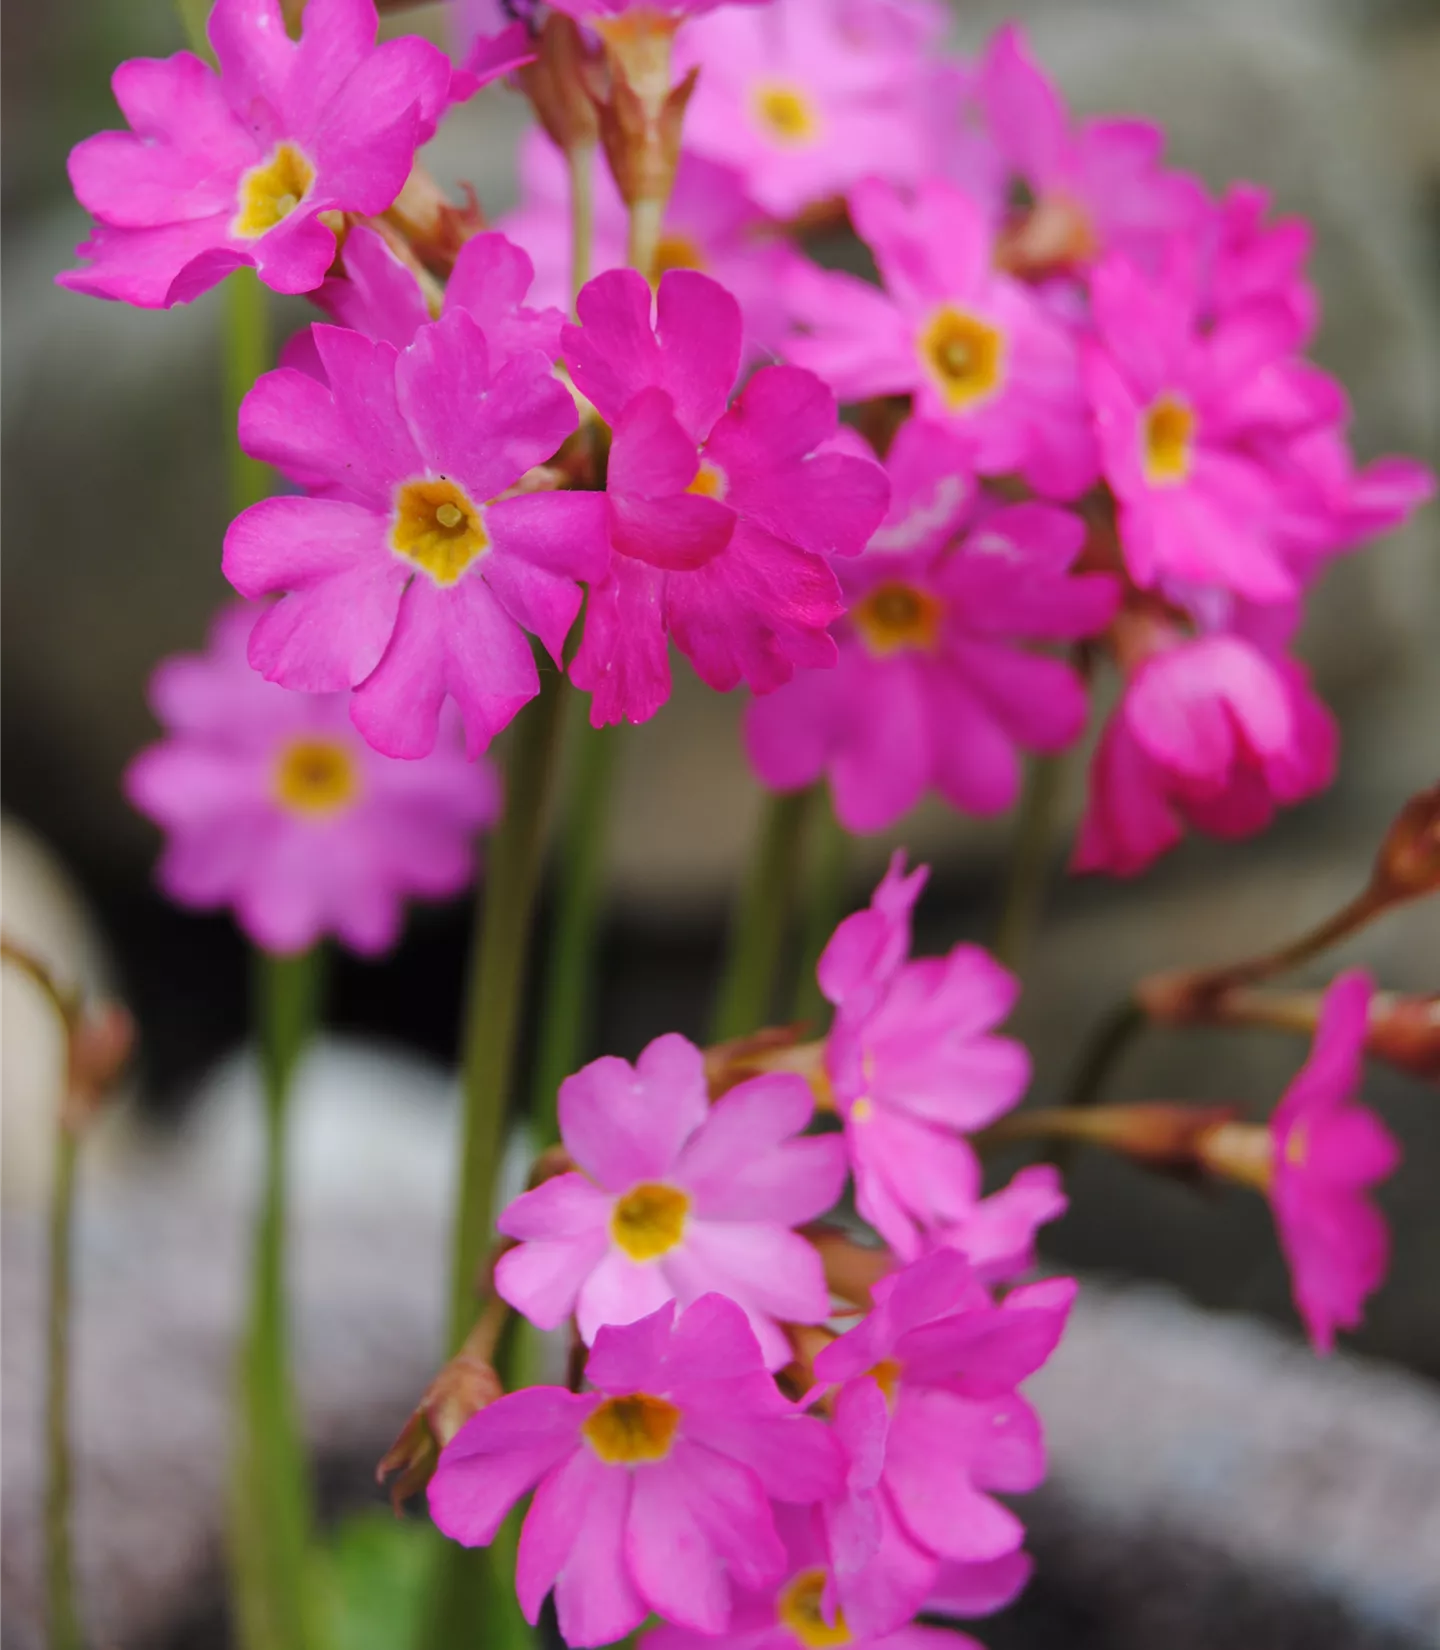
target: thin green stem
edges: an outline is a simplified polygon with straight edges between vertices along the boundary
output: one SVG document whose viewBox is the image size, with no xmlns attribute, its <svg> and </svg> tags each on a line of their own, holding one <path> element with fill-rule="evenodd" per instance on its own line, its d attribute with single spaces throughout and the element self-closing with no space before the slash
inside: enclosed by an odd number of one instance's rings
<svg viewBox="0 0 1440 1650">
<path fill-rule="evenodd" d="M 618 728 L 595 729 L 589 725 L 587 702 L 571 692 L 569 718 L 574 758 L 565 795 L 556 915 L 547 959 L 531 1110 L 540 1147 L 558 1140 L 556 1100 L 559 1084 L 576 1069 L 585 1056 L 593 1012 L 593 990 L 604 889 L 608 824 L 621 732 Z"/>
<path fill-rule="evenodd" d="M 1070 1085 L 1061 1103 L 1063 1108 L 1084 1108 L 1096 1104 L 1101 1097 L 1104 1085 L 1113 1067 L 1148 1021 L 1143 1009 L 1133 998 L 1127 997 L 1112 1007 L 1096 1026 L 1083 1052 Z"/>
<path fill-rule="evenodd" d="M 272 365 L 268 294 L 253 270 L 242 269 L 232 273 L 225 285 L 226 317 L 224 367 L 224 387 L 230 459 L 230 485 L 232 509 L 237 513 L 270 492 L 271 480 L 268 467 L 245 454 L 239 447 L 237 432 L 240 404 L 255 382 Z"/>
<path fill-rule="evenodd" d="M 1021 972 L 1041 918 L 1049 876 L 1056 817 L 1063 774 L 1062 758 L 1056 755 L 1032 758 L 1028 768 L 994 946 L 995 957 L 1015 972 Z"/>
<path fill-rule="evenodd" d="M 793 1020 L 818 1024 L 829 1009 L 820 991 L 816 974 L 821 955 L 844 911 L 850 838 L 837 818 L 828 791 L 821 786 L 812 802 L 806 844 L 806 871 L 801 943 L 791 1015 Z"/>
<path fill-rule="evenodd" d="M 69 1436 L 70 1340 L 72 1300 L 72 1247 L 77 1138 L 62 1116 L 57 1121 L 49 1228 L 46 1402 L 46 1471 L 44 1513 L 48 1642 L 51 1650 L 80 1650 L 82 1639 L 75 1598 L 71 1537 L 71 1456 Z"/>
<path fill-rule="evenodd" d="M 808 790 L 767 798 L 755 844 L 755 855 L 748 869 L 731 930 L 712 1031 L 712 1041 L 719 1042 L 755 1031 L 766 1024 L 773 1005 L 780 955 L 796 887 L 804 828 L 813 793 Z"/>
<path fill-rule="evenodd" d="M 286 1140 L 295 1073 L 318 1020 L 323 983 L 323 954 L 317 949 L 285 958 L 257 951 L 254 966 L 254 1019 L 258 1029 L 265 1108 L 264 1172 L 260 1207 L 253 1238 L 249 1309 L 239 1368 L 240 1409 L 232 1485 L 232 1546 L 241 1643 L 249 1650 L 311 1650 L 319 1637 L 310 1580 L 312 1490 L 291 1378 L 286 1268 L 288 1182 Z"/>
<path fill-rule="evenodd" d="M 565 152 L 569 183 L 571 242 L 571 304 L 572 314 L 578 293 L 590 278 L 593 252 L 594 228 L 594 175 L 596 155 L 596 143 L 576 143 Z"/>
<path fill-rule="evenodd" d="M 656 277 L 656 264 L 667 201 L 643 199 L 633 203 L 629 210 L 627 244 L 627 263 L 653 281 Z"/>
</svg>

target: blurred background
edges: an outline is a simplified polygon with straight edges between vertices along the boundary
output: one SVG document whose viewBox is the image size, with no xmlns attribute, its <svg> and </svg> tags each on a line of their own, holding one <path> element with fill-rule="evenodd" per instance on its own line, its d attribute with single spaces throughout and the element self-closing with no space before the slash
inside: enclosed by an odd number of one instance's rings
<svg viewBox="0 0 1440 1650">
<path fill-rule="evenodd" d="M 256 1143 L 244 1054 L 246 951 L 229 922 L 170 909 L 148 880 L 157 839 L 119 797 L 122 766 L 155 732 L 143 702 L 146 677 L 161 655 L 197 648 L 224 593 L 218 552 L 227 517 L 217 294 L 166 315 L 84 300 L 50 284 L 85 228 L 63 174 L 69 146 L 115 119 L 107 78 L 120 58 L 177 50 L 182 36 L 169 0 L 57 0 L 4 10 L 3 845 L 4 923 L 63 970 L 116 990 L 138 1016 L 142 1046 L 129 1097 L 86 1162 L 80 1283 L 80 1558 L 98 1644 L 222 1645 L 218 1496 L 228 1352 Z M 1380 1198 L 1395 1228 L 1395 1264 L 1349 1354 L 1321 1368 L 1299 1348 L 1282 1265 L 1258 1198 L 1199 1192 L 1090 1157 L 1074 1166 L 1071 1214 L 1045 1233 L 1044 1260 L 1094 1281 L 1071 1348 L 1044 1380 L 1057 1472 L 1034 1514 L 1041 1578 L 1023 1605 L 979 1632 L 993 1645 L 1440 1645 L 1440 1099 L 1376 1066 L 1366 1093 L 1406 1146 L 1406 1163 Z M 1353 395 L 1357 452 L 1440 458 L 1440 10 L 1433 0 L 969 0 L 955 7 L 955 43 L 973 49 L 1002 18 L 1017 15 L 1079 112 L 1145 113 L 1168 125 L 1171 160 L 1217 184 L 1250 177 L 1314 222 L 1325 320 L 1317 354 Z M 1340 782 L 1239 847 L 1190 842 L 1133 884 L 1055 881 L 1015 1027 L 1036 1055 L 1035 1101 L 1053 1101 L 1088 1029 L 1139 972 L 1236 956 L 1306 927 L 1359 887 L 1383 828 L 1405 797 L 1440 774 L 1440 513 L 1431 507 L 1404 533 L 1336 566 L 1313 606 L 1304 649 L 1344 729 Z M 302 1378 L 328 1507 L 375 1501 L 367 1470 L 429 1375 L 438 1334 L 453 1065 L 469 911 L 464 903 L 413 912 L 402 946 L 380 965 L 334 959 L 329 1033 L 302 1088 L 296 1185 Z M 594 1050 L 631 1056 L 662 1030 L 703 1037 L 731 893 L 760 805 L 736 738 L 739 707 L 677 672 L 677 695 L 654 724 L 626 733 Z M 39 1234 L 57 1053 L 26 985 L 4 979 L 4 1643 L 35 1643 Z M 933 809 L 856 851 L 852 900 L 859 905 L 895 843 L 936 867 L 919 922 L 919 950 L 992 935 L 1008 832 Z M 1305 1050 L 1275 1034 L 1151 1033 L 1115 1073 L 1113 1096 L 1226 1101 L 1267 1112 Z M 451 120 L 430 155 L 437 174 L 473 183 L 491 217 L 511 207 L 522 101 L 492 90 Z M 1391 919 L 1340 954 L 1398 990 L 1440 988 L 1440 915 L 1432 902 Z M 443 32 L 439 6 L 404 14 L 403 27 Z M 1084 762 L 1067 770 L 1067 818 L 1077 816 Z M 307 319 L 300 303 L 275 306 L 280 335 Z"/>
</svg>

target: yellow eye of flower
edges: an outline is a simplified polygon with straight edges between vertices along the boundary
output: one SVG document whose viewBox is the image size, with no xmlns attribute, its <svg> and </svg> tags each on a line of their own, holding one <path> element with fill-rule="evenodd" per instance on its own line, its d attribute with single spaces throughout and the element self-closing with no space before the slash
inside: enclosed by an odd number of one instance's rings
<svg viewBox="0 0 1440 1650">
<path fill-rule="evenodd" d="M 657 283 L 662 275 L 669 270 L 682 269 L 704 270 L 706 261 L 698 245 L 688 236 L 678 233 L 664 233 L 657 244 L 654 256 L 652 280 Z"/>
<path fill-rule="evenodd" d="M 690 1204 L 688 1195 L 677 1188 L 661 1183 L 643 1183 L 634 1187 L 617 1201 L 610 1221 L 611 1233 L 618 1246 L 634 1261 L 654 1260 L 680 1244 Z"/>
<path fill-rule="evenodd" d="M 1152 485 L 1167 485 L 1184 481 L 1189 475 L 1192 462 L 1195 416 L 1191 407 L 1180 397 L 1167 393 L 1158 397 L 1145 412 L 1143 423 L 1143 459 L 1146 478 Z"/>
<path fill-rule="evenodd" d="M 918 342 L 921 362 L 938 388 L 948 408 L 954 412 L 968 408 L 991 394 L 1002 382 L 1004 366 L 1003 338 L 999 329 L 979 317 L 947 304 L 934 313 L 920 334 Z"/>
<path fill-rule="evenodd" d="M 337 813 L 353 801 L 359 792 L 359 775 L 352 752 L 339 741 L 302 737 L 287 744 L 279 755 L 274 774 L 274 787 L 277 798 L 290 812 L 313 818 Z"/>
<path fill-rule="evenodd" d="M 808 97 L 795 85 L 778 82 L 767 82 L 759 86 L 754 93 L 753 105 L 759 123 L 766 134 L 779 143 L 789 146 L 799 146 L 815 140 L 821 125 L 818 112 Z"/>
<path fill-rule="evenodd" d="M 459 487 L 445 479 L 406 482 L 398 490 L 390 541 L 393 549 L 425 570 L 440 586 L 454 585 L 473 561 L 491 546 L 478 509 Z"/>
<path fill-rule="evenodd" d="M 790 1581 L 779 1595 L 777 1613 L 780 1623 L 789 1628 L 804 1650 L 836 1650 L 853 1642 L 842 1611 L 836 1609 L 833 1621 L 826 1621 L 822 1608 L 826 1579 L 823 1569 L 802 1571 Z"/>
<path fill-rule="evenodd" d="M 593 1451 L 601 1460 L 611 1465 L 659 1461 L 668 1455 L 681 1415 L 677 1407 L 664 1399 L 643 1393 L 607 1399 L 584 1422 L 582 1432 Z"/>
<path fill-rule="evenodd" d="M 686 489 L 687 493 L 723 500 L 728 489 L 728 483 L 725 474 L 717 466 L 702 460 L 699 465 L 696 476 Z"/>
<path fill-rule="evenodd" d="M 257 238 L 272 229 L 295 210 L 305 197 L 315 179 L 315 169 L 300 149 L 290 142 L 281 142 L 267 160 L 248 170 L 241 179 L 239 194 L 239 212 L 232 225 L 233 234 L 246 239 Z"/>
<path fill-rule="evenodd" d="M 936 645 L 944 615 L 943 603 L 927 591 L 899 582 L 880 584 L 852 609 L 851 617 L 870 652 L 880 657 L 907 650 L 930 650 Z"/>
</svg>

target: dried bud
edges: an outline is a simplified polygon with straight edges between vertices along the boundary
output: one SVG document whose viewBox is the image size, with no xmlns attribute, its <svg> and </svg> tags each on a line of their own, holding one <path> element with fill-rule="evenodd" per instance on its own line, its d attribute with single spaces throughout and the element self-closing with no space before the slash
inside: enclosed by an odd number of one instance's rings
<svg viewBox="0 0 1440 1650">
<path fill-rule="evenodd" d="M 831 1293 L 857 1306 L 869 1308 L 874 1285 L 894 1268 L 895 1258 L 888 1249 L 861 1244 L 837 1229 L 818 1226 L 806 1230 L 803 1234 L 820 1255 L 828 1288 Z"/>
<path fill-rule="evenodd" d="M 579 26 L 568 16 L 552 12 L 538 31 L 536 59 L 516 72 L 519 86 L 531 103 L 542 127 L 561 151 L 592 148 L 598 143 L 599 128 L 596 107 L 608 99 L 608 74 L 605 61 L 587 48 Z"/>
<path fill-rule="evenodd" d="M 1091 1143 L 1103 1145 L 1135 1160 L 1154 1166 L 1185 1168 L 1196 1164 L 1202 1137 L 1228 1125 L 1236 1113 L 1233 1107 L 1218 1106 L 1200 1107 L 1173 1102 L 1150 1102 L 1134 1104 L 1095 1107 L 1071 1112 L 1071 1136 Z"/>
<path fill-rule="evenodd" d="M 434 1472 L 442 1449 L 451 1441 L 470 1417 L 503 1395 L 503 1386 L 489 1361 L 462 1351 L 441 1370 L 426 1390 L 420 1402 L 377 1467 L 376 1478 L 382 1485 L 391 1474 L 397 1474 L 388 1487 L 397 1516 L 406 1500 L 425 1488 Z"/>
<path fill-rule="evenodd" d="M 1274 1147 L 1270 1130 L 1263 1124 L 1224 1121 L 1200 1134 L 1194 1142 L 1195 1159 L 1214 1174 L 1268 1194 L 1272 1182 Z"/>
<path fill-rule="evenodd" d="M 106 1093 L 113 1087 L 134 1046 L 136 1030 L 132 1017 L 121 1005 L 107 1002 L 82 1011 L 70 1023 L 67 1048 L 68 1082 L 65 1122 L 69 1128 L 80 1128 L 98 1108 Z"/>
<path fill-rule="evenodd" d="M 1043 197 L 1009 221 L 999 236 L 994 254 L 997 267 L 1022 279 L 1037 280 L 1091 261 L 1099 249 L 1092 220 L 1078 204 L 1061 194 Z"/>
<path fill-rule="evenodd" d="M 822 1041 L 800 1042 L 801 1024 L 784 1027 L 772 1027 L 715 1045 L 704 1051 L 705 1071 L 712 1102 L 740 1083 L 760 1074 L 781 1071 L 793 1072 L 805 1078 L 815 1092 L 820 1109 L 834 1110 L 834 1102 L 824 1070 L 824 1045 Z"/>
<path fill-rule="evenodd" d="M 1440 1085 L 1440 996 L 1404 996 L 1381 991 L 1371 998 L 1366 1046 L 1367 1052 L 1431 1083 Z"/>
<path fill-rule="evenodd" d="M 1389 903 L 1418 898 L 1440 890 L 1440 784 L 1411 798 L 1396 817 L 1378 854 L 1372 879 L 1372 891 Z"/>
<path fill-rule="evenodd" d="M 455 206 L 424 166 L 417 161 L 396 199 L 377 223 L 397 230 L 421 268 L 447 278 L 463 245 L 487 226 L 472 186 L 462 185 L 466 198 L 465 205 Z"/>
</svg>

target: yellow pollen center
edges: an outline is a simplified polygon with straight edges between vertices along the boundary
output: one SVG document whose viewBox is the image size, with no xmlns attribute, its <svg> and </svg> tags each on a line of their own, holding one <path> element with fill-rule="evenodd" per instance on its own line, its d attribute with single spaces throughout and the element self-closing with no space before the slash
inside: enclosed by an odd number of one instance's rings
<svg viewBox="0 0 1440 1650">
<path fill-rule="evenodd" d="M 691 1199 L 682 1191 L 664 1183 L 640 1183 L 617 1200 L 610 1222 L 612 1238 L 631 1260 L 643 1262 L 659 1258 L 681 1242 Z"/>
<path fill-rule="evenodd" d="M 441 586 L 453 585 L 476 558 L 488 550 L 490 542 L 478 509 L 458 486 L 444 478 L 406 482 L 397 491 L 395 516 L 390 537 L 392 549 L 424 569 Z"/>
<path fill-rule="evenodd" d="M 714 465 L 702 460 L 699 465 L 696 475 L 686 489 L 688 493 L 716 499 L 723 500 L 728 489 L 727 479 L 723 471 Z"/>
<path fill-rule="evenodd" d="M 1189 405 L 1177 396 L 1162 393 L 1149 407 L 1143 421 L 1143 454 L 1146 479 L 1153 485 L 1173 484 L 1185 480 L 1191 467 L 1195 415 Z"/>
<path fill-rule="evenodd" d="M 868 1097 L 862 1096 L 853 1103 L 849 1112 L 849 1118 L 851 1122 L 862 1124 L 869 1121 L 874 1113 L 873 1103 Z"/>
<path fill-rule="evenodd" d="M 754 108 L 761 126 L 770 137 L 783 144 L 797 146 L 813 141 L 819 130 L 818 114 L 810 100 L 795 86 L 782 83 L 766 83 L 757 88 L 754 97 Z"/>
<path fill-rule="evenodd" d="M 232 225 L 232 232 L 241 238 L 254 239 L 271 230 L 299 206 L 314 180 L 315 170 L 300 149 L 288 142 L 281 142 L 268 160 L 249 169 L 242 177 L 239 192 L 239 212 Z"/>
<path fill-rule="evenodd" d="M 1302 1124 L 1291 1131 L 1286 1140 L 1283 1155 L 1288 1166 L 1297 1168 L 1303 1166 L 1307 1158 L 1309 1145 L 1308 1131 Z"/>
<path fill-rule="evenodd" d="M 884 1359 L 868 1372 L 870 1376 L 879 1386 L 889 1407 L 893 1409 L 902 1371 L 902 1365 L 895 1359 Z"/>
<path fill-rule="evenodd" d="M 654 254 L 652 282 L 657 282 L 666 271 L 678 269 L 704 270 L 707 262 L 698 245 L 688 236 L 678 233 L 666 233 L 661 236 Z"/>
<path fill-rule="evenodd" d="M 606 1399 L 588 1418 L 582 1428 L 585 1438 L 597 1456 L 609 1465 L 660 1461 L 668 1455 L 680 1418 L 680 1410 L 667 1400 L 643 1393 Z"/>
<path fill-rule="evenodd" d="M 951 411 L 964 410 L 986 397 L 999 386 L 1003 373 L 1002 335 L 999 329 L 980 318 L 946 304 L 936 312 L 922 330 L 918 340 L 920 357 Z"/>
<path fill-rule="evenodd" d="M 883 657 L 902 650 L 930 650 L 936 646 L 944 613 L 943 603 L 928 592 L 910 585 L 896 582 L 879 585 L 854 607 L 851 616 L 863 640 L 872 654 Z"/>
<path fill-rule="evenodd" d="M 832 1622 L 826 1620 L 822 1607 L 827 1575 L 822 1569 L 812 1569 L 797 1574 L 780 1592 L 777 1607 L 778 1620 L 791 1631 L 805 1650 L 831 1650 L 849 1644 L 853 1641 L 842 1612 L 837 1608 Z"/>
<path fill-rule="evenodd" d="M 316 738 L 302 738 L 289 742 L 280 755 L 274 773 L 275 793 L 282 805 L 294 813 L 309 817 L 332 815 L 352 803 L 359 791 L 359 775 L 351 751 L 339 741 Z"/>
</svg>

